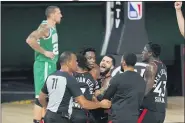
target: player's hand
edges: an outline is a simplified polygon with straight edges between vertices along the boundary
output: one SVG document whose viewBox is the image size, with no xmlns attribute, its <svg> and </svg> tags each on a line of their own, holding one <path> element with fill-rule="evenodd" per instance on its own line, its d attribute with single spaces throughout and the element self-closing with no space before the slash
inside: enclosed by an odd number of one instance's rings
<svg viewBox="0 0 185 123">
<path fill-rule="evenodd" d="M 107 108 L 107 109 L 111 107 L 111 101 L 105 99 L 101 101 L 100 104 L 102 108 Z"/>
<path fill-rule="evenodd" d="M 176 2 L 175 1 L 174 6 L 176 10 L 180 10 L 182 6 L 182 2 Z"/>
<path fill-rule="evenodd" d="M 96 90 L 94 94 L 96 97 L 101 94 L 101 91 L 100 90 Z"/>
<path fill-rule="evenodd" d="M 46 51 L 45 50 L 44 55 L 47 57 L 52 59 L 56 56 L 52 53 L 54 52 Z"/>
</svg>

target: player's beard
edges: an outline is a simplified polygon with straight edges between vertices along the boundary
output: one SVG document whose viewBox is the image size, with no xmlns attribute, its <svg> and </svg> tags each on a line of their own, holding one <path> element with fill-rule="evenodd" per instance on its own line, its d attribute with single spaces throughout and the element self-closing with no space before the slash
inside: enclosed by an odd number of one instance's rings
<svg viewBox="0 0 185 123">
<path fill-rule="evenodd" d="M 100 72 L 101 77 L 102 76 L 106 76 L 108 73 L 108 71 L 109 73 L 111 68 L 107 68 L 104 72 Z"/>
</svg>

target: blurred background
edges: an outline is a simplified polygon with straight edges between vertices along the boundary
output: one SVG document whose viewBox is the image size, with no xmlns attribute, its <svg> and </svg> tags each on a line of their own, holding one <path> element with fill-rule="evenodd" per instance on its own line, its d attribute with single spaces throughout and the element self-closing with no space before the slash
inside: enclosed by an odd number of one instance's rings
<svg viewBox="0 0 185 123">
<path fill-rule="evenodd" d="M 34 51 L 27 45 L 25 40 L 30 33 L 38 27 L 41 21 L 45 19 L 45 8 L 50 5 L 55 5 L 59 6 L 62 12 L 63 16 L 61 23 L 57 27 L 59 38 L 59 49 L 60 53 L 66 50 L 77 52 L 84 46 L 97 48 L 97 61 L 99 62 L 102 55 L 109 53 L 119 57 L 124 51 L 132 51 L 137 54 L 141 53 L 145 43 L 151 41 L 160 44 L 162 48 L 161 60 L 167 65 L 168 73 L 168 81 L 167 85 L 168 91 L 168 96 L 182 96 L 184 87 L 184 68 L 183 70 L 184 58 L 183 52 L 184 44 L 184 40 L 179 31 L 174 6 L 174 2 L 154 2 L 144 2 L 142 8 L 142 19 L 133 21 L 128 18 L 128 6 L 127 2 L 2 2 L 1 11 L 2 19 L 1 24 L 2 36 L 1 45 L 2 43 L 1 54 L 1 65 L 2 79 L 1 84 L 2 94 L 1 92 L 2 103 L 21 100 L 34 99 L 33 74 Z M 121 61 L 117 61 L 118 64 Z M 182 8 L 184 13 L 184 8 Z M 183 6 L 185 5 L 184 1 Z"/>
</svg>

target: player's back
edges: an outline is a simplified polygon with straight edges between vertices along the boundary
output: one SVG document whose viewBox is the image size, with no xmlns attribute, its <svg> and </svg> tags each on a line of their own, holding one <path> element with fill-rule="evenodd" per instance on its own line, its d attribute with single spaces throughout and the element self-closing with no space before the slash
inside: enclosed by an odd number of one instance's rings
<svg viewBox="0 0 185 123">
<path fill-rule="evenodd" d="M 147 64 L 143 62 L 137 62 L 134 67 L 134 71 L 138 72 L 143 78 L 144 74 L 144 73 L 146 69 Z M 118 66 L 118 67 L 114 69 L 111 75 L 112 77 L 118 74 L 123 73 L 122 69 L 121 71 L 121 66 Z"/>
<path fill-rule="evenodd" d="M 81 73 L 75 72 L 73 75 L 76 79 L 79 84 L 80 88 L 86 99 L 91 100 L 92 100 L 92 98 L 96 84 L 96 83 L 93 78 L 91 74 L 89 72 Z M 79 104 L 74 104 L 75 106 L 73 107 L 79 108 Z"/>
<path fill-rule="evenodd" d="M 143 101 L 143 103 L 142 107 L 148 109 L 152 111 L 161 112 L 165 112 L 166 110 L 167 96 L 166 92 L 167 76 L 167 71 L 166 67 L 163 63 L 158 61 L 154 61 L 153 63 L 157 66 L 157 72 L 155 77 L 154 84 L 152 89 L 146 96 Z"/>
<path fill-rule="evenodd" d="M 143 78 L 144 76 L 144 75 L 146 68 L 147 64 L 143 62 L 137 62 L 134 67 L 134 71 L 138 72 Z"/>
<path fill-rule="evenodd" d="M 112 110 L 113 116 L 115 112 L 116 117 L 117 116 L 124 116 L 123 120 L 129 118 L 133 116 L 134 117 L 138 117 L 139 113 L 140 106 L 142 102 L 144 96 L 145 90 L 146 85 L 144 80 L 137 72 L 131 71 L 125 71 L 124 73 L 117 75 L 112 79 L 116 79 L 117 85 L 117 89 L 112 100 Z"/>
<path fill-rule="evenodd" d="M 57 32 L 56 27 L 52 27 L 50 28 L 49 29 L 49 36 L 47 38 L 43 38 L 39 40 L 38 41 L 39 45 L 47 51 L 49 51 L 53 52 L 55 56 L 54 59 L 47 58 L 47 57 L 40 53 L 36 51 L 35 54 L 35 60 L 38 61 L 44 61 L 56 63 L 58 59 L 58 53 L 59 55 L 58 48 L 58 36 Z M 48 23 L 47 22 L 46 20 L 43 20 L 40 26 Z"/>
</svg>

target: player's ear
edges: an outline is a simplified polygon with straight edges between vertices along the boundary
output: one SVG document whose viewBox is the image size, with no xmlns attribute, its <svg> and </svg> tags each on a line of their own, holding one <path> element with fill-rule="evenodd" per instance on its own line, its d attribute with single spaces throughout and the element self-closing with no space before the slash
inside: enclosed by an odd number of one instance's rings
<svg viewBox="0 0 185 123">
<path fill-rule="evenodd" d="M 122 66 L 126 66 L 126 63 L 123 59 Z"/>
<path fill-rule="evenodd" d="M 149 52 L 148 55 L 151 56 L 154 54 L 151 52 Z"/>
</svg>

